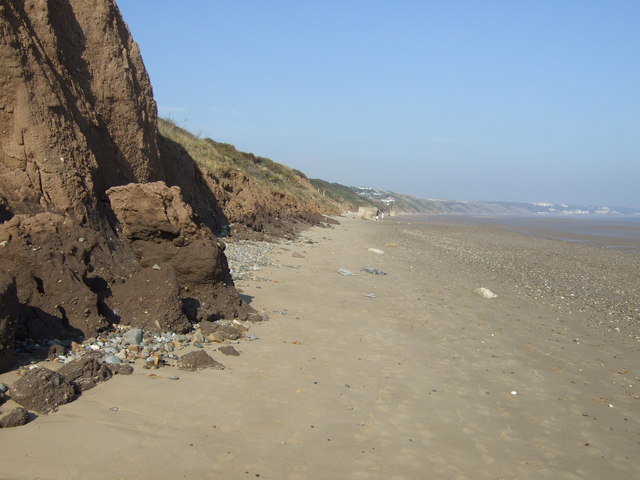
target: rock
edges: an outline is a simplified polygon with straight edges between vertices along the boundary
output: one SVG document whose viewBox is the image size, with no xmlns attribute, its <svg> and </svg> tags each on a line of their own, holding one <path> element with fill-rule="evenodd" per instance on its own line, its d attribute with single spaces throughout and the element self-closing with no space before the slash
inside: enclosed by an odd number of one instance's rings
<svg viewBox="0 0 640 480">
<path fill-rule="evenodd" d="M 13 384 L 9 391 L 11 398 L 17 403 L 31 410 L 44 414 L 56 411 L 58 407 L 74 400 L 76 394 L 74 386 L 63 376 L 58 373 L 42 367 L 37 367 L 30 370 Z"/>
<path fill-rule="evenodd" d="M 388 274 L 384 271 L 376 268 L 370 267 L 365 267 L 360 270 L 371 274 L 378 275 L 386 275 Z"/>
<path fill-rule="evenodd" d="M 202 343 L 205 341 L 205 337 L 200 329 L 196 329 L 192 336 L 192 343 Z"/>
<path fill-rule="evenodd" d="M 483 297 L 489 299 L 496 298 L 499 296 L 490 290 L 484 287 L 482 287 L 475 290 L 473 292 Z"/>
<path fill-rule="evenodd" d="M 5 393 L 9 390 L 9 386 L 7 384 L 3 383 L 0 382 L 0 393 Z"/>
<path fill-rule="evenodd" d="M 65 350 L 64 346 L 58 344 L 54 344 L 49 347 L 47 354 L 47 359 L 50 360 L 58 359 L 58 357 L 65 354 Z"/>
<path fill-rule="evenodd" d="M 0 428 L 10 428 L 25 425 L 30 421 L 31 417 L 30 413 L 26 409 L 21 407 L 17 407 L 12 410 L 8 413 L 0 416 Z"/>
<path fill-rule="evenodd" d="M 208 341 L 214 343 L 224 343 L 224 339 L 222 335 L 218 332 L 215 332 L 208 335 L 207 338 Z"/>
<path fill-rule="evenodd" d="M 104 357 L 104 363 L 109 364 L 118 364 L 122 363 L 122 361 L 118 356 L 114 355 L 108 355 Z"/>
<path fill-rule="evenodd" d="M 239 356 L 240 354 L 233 346 L 229 345 L 227 346 L 223 346 L 218 348 L 218 352 L 219 351 L 225 355 L 232 356 Z"/>
<path fill-rule="evenodd" d="M 373 248 L 368 248 L 367 250 L 368 252 L 377 253 L 375 254 L 383 255 L 384 253 L 385 252 L 379 249 Z"/>
<path fill-rule="evenodd" d="M 297 258 L 305 258 L 305 256 L 297 252 L 293 252 L 292 255 L 292 257 Z"/>
<path fill-rule="evenodd" d="M 223 370 L 224 366 L 215 360 L 203 350 L 197 350 L 184 355 L 178 359 L 178 369 L 185 370 L 194 371 L 207 368 L 211 368 Z"/>
<path fill-rule="evenodd" d="M 349 270 L 344 268 L 340 268 L 337 272 L 344 276 L 354 276 L 357 275 L 353 272 Z"/>
<path fill-rule="evenodd" d="M 8 396 L 3 392 L 0 392 L 0 406 L 8 400 Z"/>
<path fill-rule="evenodd" d="M 125 345 L 134 345 L 138 346 L 142 342 L 143 336 L 143 330 L 139 328 L 131 328 L 123 335 L 122 340 Z"/>
<path fill-rule="evenodd" d="M 84 357 L 66 364 L 58 370 L 58 373 L 74 385 L 78 394 L 94 387 L 99 383 L 109 380 L 113 376 L 111 371 L 105 364 L 101 364 L 94 358 L 88 357 Z"/>
<path fill-rule="evenodd" d="M 125 363 L 117 364 L 105 364 L 107 368 L 111 371 L 113 375 L 131 375 L 135 369 L 130 365 Z"/>
<path fill-rule="evenodd" d="M 202 332 L 206 335 L 217 333 L 222 339 L 227 340 L 236 340 L 241 337 L 242 332 L 237 328 L 233 326 L 229 325 L 221 324 L 217 322 L 204 322 L 201 326 Z"/>
</svg>

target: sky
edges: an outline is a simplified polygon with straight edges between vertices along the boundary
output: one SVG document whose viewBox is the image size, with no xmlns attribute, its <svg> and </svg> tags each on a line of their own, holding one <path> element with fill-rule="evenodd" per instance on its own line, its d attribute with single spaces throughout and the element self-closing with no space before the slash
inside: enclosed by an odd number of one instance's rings
<svg viewBox="0 0 640 480">
<path fill-rule="evenodd" d="M 589 205 L 640 206 L 640 1 L 543 0 L 343 1 L 216 0 L 116 0 L 137 43 L 150 76 L 160 116 L 171 119 L 201 137 L 234 144 L 240 150 L 255 153 L 305 172 L 307 176 L 351 186 L 372 186 L 425 198 L 467 200 L 543 202 Z"/>
</svg>

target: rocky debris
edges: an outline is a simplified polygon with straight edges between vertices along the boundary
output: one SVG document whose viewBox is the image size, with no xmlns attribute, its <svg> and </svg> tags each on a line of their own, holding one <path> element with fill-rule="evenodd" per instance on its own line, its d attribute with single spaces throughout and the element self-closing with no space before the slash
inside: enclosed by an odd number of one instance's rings
<svg viewBox="0 0 640 480">
<path fill-rule="evenodd" d="M 27 408 L 42 414 L 47 414 L 58 409 L 58 407 L 74 400 L 76 395 L 74 387 L 65 377 L 58 373 L 43 367 L 36 367 L 31 369 L 23 376 L 16 381 L 9 390 L 10 397 L 17 403 Z"/>
<path fill-rule="evenodd" d="M 225 253 L 228 260 L 229 267 L 234 280 L 255 280 L 256 272 L 260 271 L 262 267 L 269 266 L 279 266 L 270 260 L 270 256 L 277 245 L 271 242 L 261 241 L 253 241 L 226 239 L 226 244 Z"/>
<path fill-rule="evenodd" d="M 230 356 L 238 356 L 241 354 L 231 345 L 226 345 L 228 346 L 223 346 L 218 348 L 218 352 L 219 351 L 225 355 Z"/>
<path fill-rule="evenodd" d="M 12 409 L 9 413 L 4 414 L 0 416 L 0 428 L 10 428 L 24 425 L 28 423 L 31 419 L 31 415 L 27 409 L 20 407 Z"/>
<path fill-rule="evenodd" d="M 0 381 L 0 393 L 6 393 L 8 391 L 9 387 L 5 383 L 1 383 Z"/>
<path fill-rule="evenodd" d="M 217 333 L 225 340 L 236 340 L 242 337 L 242 332 L 237 328 L 231 325 L 227 325 L 216 322 L 208 322 L 201 325 L 201 330 L 203 335 L 209 335 L 213 333 Z"/>
<path fill-rule="evenodd" d="M 178 363 L 178 368 L 182 370 L 196 371 L 201 369 L 212 368 L 220 370 L 224 370 L 224 366 L 215 360 L 203 350 L 198 350 L 186 354 L 179 358 Z"/>
<path fill-rule="evenodd" d="M 101 364 L 93 357 L 84 357 L 68 363 L 62 366 L 57 372 L 75 386 L 77 394 L 95 387 L 99 383 L 109 380 L 112 376 L 112 372 L 105 363 Z"/>
<path fill-rule="evenodd" d="M 6 371 L 12 367 L 14 363 L 14 335 L 15 329 L 14 310 L 17 300 L 15 278 L 11 275 L 4 271 L 0 270 L 0 373 Z"/>
</svg>

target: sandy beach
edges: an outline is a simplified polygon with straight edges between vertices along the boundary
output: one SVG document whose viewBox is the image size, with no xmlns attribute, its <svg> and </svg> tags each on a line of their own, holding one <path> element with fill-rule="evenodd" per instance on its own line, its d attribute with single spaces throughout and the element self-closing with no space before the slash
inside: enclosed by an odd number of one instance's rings
<svg viewBox="0 0 640 480">
<path fill-rule="evenodd" d="M 240 357 L 223 356 L 210 344 L 204 348 L 227 369 L 187 372 L 168 367 L 153 371 L 137 368 L 132 376 L 119 376 L 84 393 L 79 399 L 22 427 L 0 430 L 0 478 L 7 479 L 291 479 L 633 479 L 640 478 L 640 371 L 638 295 L 638 255 L 566 242 L 541 239 L 491 227 L 431 224 L 404 218 L 375 223 L 341 216 L 339 227 L 311 229 L 296 241 L 281 244 L 272 249 L 270 261 L 236 283 L 257 310 L 266 310 L 271 320 L 250 328 L 259 339 L 236 344 Z M 473 291 L 484 286 L 499 296 L 488 300 Z M 14 383 L 15 371 L 0 375 L 0 382 Z M 364 267 L 382 270 L 386 275 L 367 274 Z M 341 275 L 338 269 L 347 269 L 357 275 Z"/>
</svg>

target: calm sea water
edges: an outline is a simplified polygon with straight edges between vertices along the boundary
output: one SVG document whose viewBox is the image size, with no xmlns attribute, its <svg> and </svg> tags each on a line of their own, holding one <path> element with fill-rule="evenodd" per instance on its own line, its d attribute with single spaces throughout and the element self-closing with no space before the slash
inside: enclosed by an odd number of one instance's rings
<svg viewBox="0 0 640 480">
<path fill-rule="evenodd" d="M 609 217 L 605 216 L 571 217 L 524 216 L 512 217 L 507 216 L 491 217 L 446 215 L 427 216 L 427 221 L 463 224 L 490 225 L 498 225 L 520 233 L 548 238 L 582 242 L 640 253 L 640 217 Z"/>
</svg>

